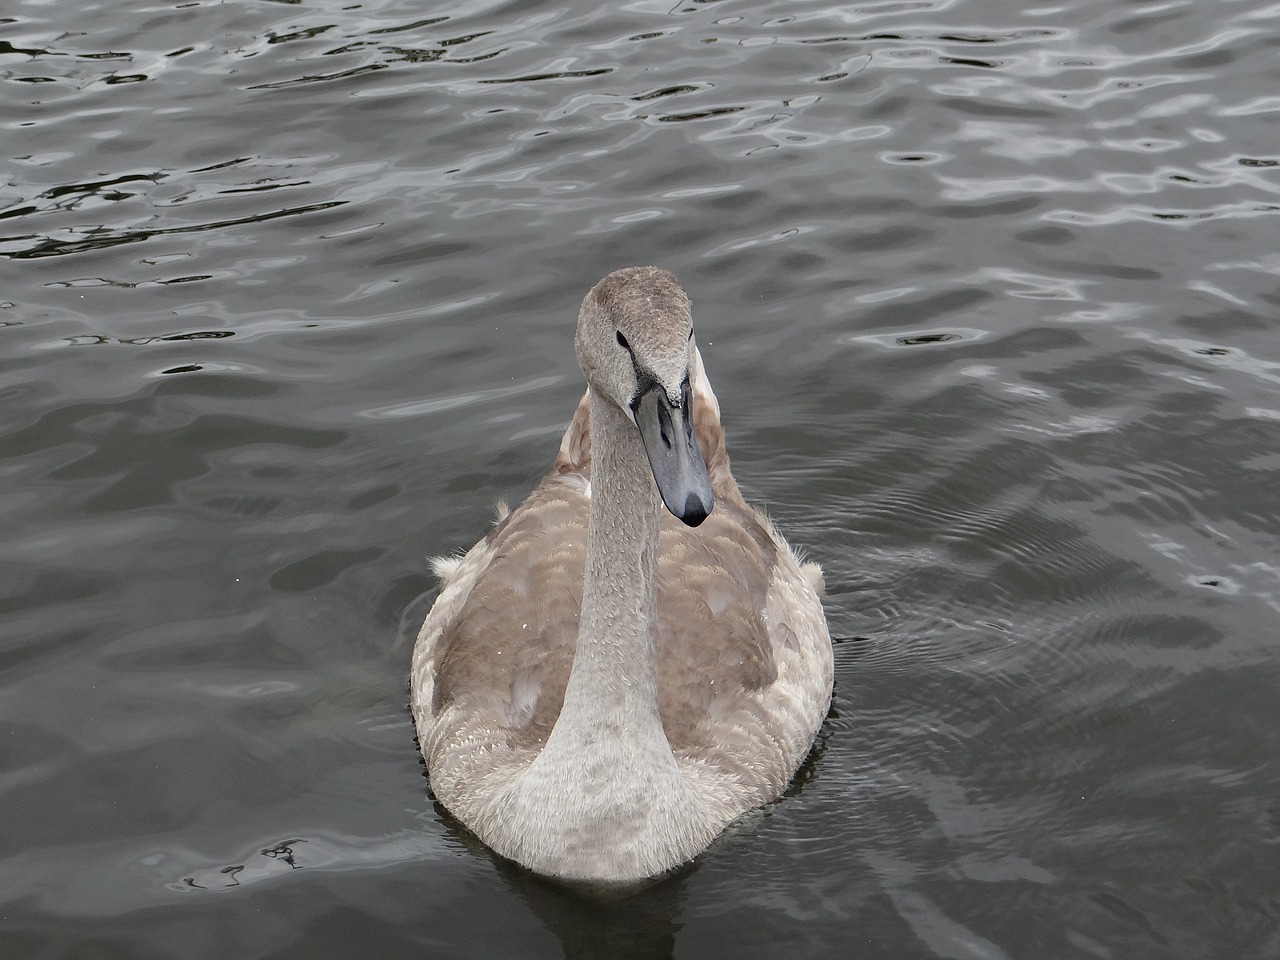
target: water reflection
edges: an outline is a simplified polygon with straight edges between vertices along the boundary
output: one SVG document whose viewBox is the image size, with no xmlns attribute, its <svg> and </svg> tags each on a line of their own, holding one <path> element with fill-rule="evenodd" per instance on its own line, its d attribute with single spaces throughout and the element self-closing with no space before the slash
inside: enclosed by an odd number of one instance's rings
<svg viewBox="0 0 1280 960">
<path fill-rule="evenodd" d="M 618 955 L 779 956 L 1273 956 L 1278 950 L 1269 860 L 1279 834 L 1274 620 L 1280 604 L 1274 483 L 1280 434 L 1275 323 L 1280 162 L 1274 141 L 1274 9 L 1263 2 L 996 6 L 980 1 L 563 4 L 468 2 L 443 12 L 377 0 L 362 4 L 11 5 L 0 47 L 0 260 L 0 523 L 0 733 L 7 751 L 0 767 L 0 902 L 12 955 L 226 956 Z M 409 638 L 432 584 L 423 559 L 473 543 L 495 500 L 520 496 L 540 474 L 582 387 L 570 346 L 580 292 L 612 268 L 647 261 L 673 268 L 689 288 L 742 484 L 825 569 L 838 669 L 837 704 L 801 786 L 686 873 L 623 903 L 595 904 L 517 873 L 467 842 L 429 809 L 403 709 Z"/>
<path fill-rule="evenodd" d="M 548 881 L 492 853 L 451 817 L 438 803 L 435 810 L 452 837 L 474 855 L 490 863 L 500 880 L 558 941 L 565 957 L 577 960 L 605 960 L 612 957 L 622 960 L 663 960 L 673 956 L 685 894 L 685 880 L 693 868 L 687 868 L 673 876 L 619 893 L 582 890 Z"/>
</svg>

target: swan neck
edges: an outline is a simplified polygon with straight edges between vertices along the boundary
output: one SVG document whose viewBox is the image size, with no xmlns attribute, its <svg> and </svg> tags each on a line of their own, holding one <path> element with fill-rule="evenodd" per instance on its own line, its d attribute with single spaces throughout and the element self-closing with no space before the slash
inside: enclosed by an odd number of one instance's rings
<svg viewBox="0 0 1280 960">
<path fill-rule="evenodd" d="M 656 590 L 658 529 L 661 505 L 637 428 L 620 410 L 593 394 L 590 400 L 592 467 L 587 556 L 579 634 L 561 711 L 545 745 L 512 792 L 524 817 L 549 808 L 558 811 L 563 829 L 545 841 L 567 860 L 598 855 L 577 849 L 583 843 L 610 845 L 653 863 L 643 870 L 655 872 L 692 857 L 714 834 L 688 787 L 667 738 L 658 707 L 656 651 Z"/>
<path fill-rule="evenodd" d="M 580 705 L 570 701 L 588 698 L 596 722 L 617 711 L 632 724 L 643 719 L 657 721 L 656 631 L 657 611 L 657 549 L 661 504 L 638 430 L 621 410 L 592 391 L 590 398 L 592 468 L 586 562 L 579 637 L 565 702 L 566 709 Z"/>
</svg>

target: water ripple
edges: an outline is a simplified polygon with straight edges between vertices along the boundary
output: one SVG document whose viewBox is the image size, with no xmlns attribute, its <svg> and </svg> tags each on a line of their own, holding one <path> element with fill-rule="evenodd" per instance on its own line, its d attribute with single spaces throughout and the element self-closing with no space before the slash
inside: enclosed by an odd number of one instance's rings
<svg viewBox="0 0 1280 960">
<path fill-rule="evenodd" d="M 888 956 L 1271 956 L 1278 905 L 1258 853 L 1280 840 L 1275 774 L 1276 472 L 1280 447 L 1274 225 L 1280 191 L 1272 0 L 1009 6 L 954 0 L 567 3 L 476 0 L 433 10 L 408 2 L 131 5 L 11 3 L 0 42 L 1 402 L 0 713 L 13 720 L 0 788 L 7 826 L 0 896 L 14 954 L 163 954 L 175 937 L 246 955 L 333 952 L 333 931 L 391 954 L 421 951 L 425 923 L 441 953 L 589 955 L 578 936 L 617 946 L 656 932 L 654 955 L 831 956 L 862 942 Z M 641 261 L 673 266 L 687 283 L 742 484 L 825 569 L 838 687 L 817 751 L 787 795 L 654 894 L 617 934 L 596 907 L 552 902 L 476 851 L 426 797 L 404 711 L 405 656 L 432 582 L 421 558 L 473 543 L 494 499 L 519 497 L 541 473 L 582 385 L 571 354 L 572 318 L 583 291 L 609 268 Z M 489 932 L 459 919 L 499 917 Z"/>
</svg>

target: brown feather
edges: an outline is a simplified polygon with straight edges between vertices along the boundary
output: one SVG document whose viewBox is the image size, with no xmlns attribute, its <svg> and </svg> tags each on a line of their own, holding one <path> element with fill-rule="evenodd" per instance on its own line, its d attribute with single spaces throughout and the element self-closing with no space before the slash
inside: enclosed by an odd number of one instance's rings
<svg viewBox="0 0 1280 960">
<path fill-rule="evenodd" d="M 492 727 L 506 730 L 507 745 L 526 749 L 546 739 L 559 714 L 575 648 L 586 554 L 590 440 L 585 396 L 566 432 L 553 472 L 485 538 L 494 553 L 492 563 L 446 628 L 435 654 L 432 714 L 465 697 L 467 709 L 506 715 Z M 673 750 L 679 755 L 716 751 L 703 719 L 717 717 L 717 703 L 738 701 L 743 691 L 757 691 L 775 681 L 776 671 L 770 638 L 763 614 L 777 550 L 766 520 L 743 501 L 731 476 L 722 431 L 714 411 L 704 403 L 696 407 L 695 430 L 718 496 L 714 512 L 701 526 L 692 529 L 664 512 L 660 527 L 657 646 L 660 713 Z M 710 635 L 718 639 L 713 645 L 699 641 Z"/>
</svg>

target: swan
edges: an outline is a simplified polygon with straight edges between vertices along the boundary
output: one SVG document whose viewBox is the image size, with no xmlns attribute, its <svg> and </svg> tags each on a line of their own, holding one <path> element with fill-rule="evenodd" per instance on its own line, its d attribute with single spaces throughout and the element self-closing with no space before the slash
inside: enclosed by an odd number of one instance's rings
<svg viewBox="0 0 1280 960">
<path fill-rule="evenodd" d="M 552 471 L 514 511 L 501 506 L 492 531 L 463 556 L 432 561 L 442 586 L 414 645 L 411 680 L 412 714 L 435 798 L 490 849 L 540 875 L 586 884 L 627 884 L 663 875 L 697 856 L 738 816 L 779 796 L 808 752 L 830 705 L 833 666 L 818 565 L 801 561 L 764 514 L 746 504 L 730 471 L 719 414 L 693 335 L 689 299 L 673 274 L 653 266 L 615 270 L 590 289 L 580 310 L 574 347 L 589 386 L 565 432 Z"/>
</svg>

